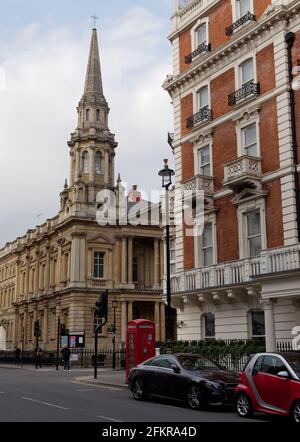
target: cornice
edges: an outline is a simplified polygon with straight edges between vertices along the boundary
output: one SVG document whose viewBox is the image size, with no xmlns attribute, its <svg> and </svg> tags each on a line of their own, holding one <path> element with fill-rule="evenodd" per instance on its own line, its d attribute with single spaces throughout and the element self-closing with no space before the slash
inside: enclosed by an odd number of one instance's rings
<svg viewBox="0 0 300 442">
<path fill-rule="evenodd" d="M 241 35 L 237 31 L 235 38 L 234 37 L 226 44 L 215 52 L 209 53 L 205 55 L 193 64 L 192 64 L 190 68 L 176 77 L 169 75 L 163 86 L 163 87 L 170 95 L 173 98 L 183 85 L 190 83 L 206 71 L 223 61 L 224 59 L 233 58 L 236 52 L 250 42 L 253 46 L 255 40 L 273 28 L 279 23 L 287 23 L 291 18 L 300 13 L 300 3 L 295 3 L 297 4 L 290 5 L 273 10 L 273 8 L 270 10 L 268 15 L 265 15 L 265 19 L 260 22 L 251 22 L 247 27 L 248 31 Z"/>
</svg>

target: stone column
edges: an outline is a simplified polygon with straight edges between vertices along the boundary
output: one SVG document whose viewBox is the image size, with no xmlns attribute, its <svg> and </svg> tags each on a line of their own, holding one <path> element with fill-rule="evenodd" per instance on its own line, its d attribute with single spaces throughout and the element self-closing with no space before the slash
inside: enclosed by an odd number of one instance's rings
<svg viewBox="0 0 300 442">
<path fill-rule="evenodd" d="M 116 238 L 115 242 L 114 257 L 114 277 L 115 283 L 119 283 L 121 279 L 120 270 L 120 249 L 121 244 L 119 238 Z"/>
<path fill-rule="evenodd" d="M 34 290 L 35 295 L 38 295 L 39 291 L 39 272 L 40 258 L 39 251 L 36 251 L 36 266 L 35 271 L 34 286 Z"/>
<path fill-rule="evenodd" d="M 89 150 L 89 156 L 90 160 L 89 165 L 89 176 L 90 182 L 94 182 L 95 180 L 95 152 L 94 147 L 90 147 Z"/>
<path fill-rule="evenodd" d="M 58 243 L 58 251 L 56 267 L 56 285 L 60 288 L 61 288 L 62 276 L 63 261 L 62 250 L 62 244 L 63 244 L 60 240 Z"/>
<path fill-rule="evenodd" d="M 44 306 L 44 312 L 43 335 L 43 344 L 46 345 L 48 344 L 48 316 L 49 314 L 48 309 L 48 305 L 47 302 Z"/>
<path fill-rule="evenodd" d="M 164 243 L 161 239 L 159 243 L 160 245 L 160 281 L 161 281 L 164 275 Z"/>
<path fill-rule="evenodd" d="M 109 185 L 110 184 L 110 180 L 109 173 L 110 175 L 109 162 L 109 151 L 107 150 L 105 150 L 104 155 L 104 183 L 105 185 Z"/>
<path fill-rule="evenodd" d="M 127 238 L 122 238 L 122 260 L 121 264 L 122 270 L 122 284 L 126 284 L 127 282 Z"/>
<path fill-rule="evenodd" d="M 132 321 L 133 319 L 133 301 L 129 301 L 128 304 L 128 309 L 127 322 Z"/>
<path fill-rule="evenodd" d="M 83 288 L 86 286 L 86 234 L 84 233 L 76 232 L 72 234 L 71 260 L 71 269 L 70 282 L 70 286 L 74 287 Z"/>
<path fill-rule="evenodd" d="M 20 267 L 21 261 L 18 259 L 16 262 L 16 281 L 15 296 L 15 300 L 18 301 L 20 293 L 20 283 L 21 285 L 20 276 Z"/>
<path fill-rule="evenodd" d="M 276 336 L 275 329 L 274 308 L 274 301 L 271 299 L 266 299 L 262 301 L 262 303 L 265 314 L 265 321 L 266 343 L 266 351 L 268 352 L 272 352 L 276 351 Z"/>
<path fill-rule="evenodd" d="M 125 343 L 126 341 L 126 335 L 127 317 L 127 303 L 126 301 L 122 301 L 121 309 L 122 307 L 121 314 L 122 321 L 121 324 L 121 339 L 122 343 Z"/>
<path fill-rule="evenodd" d="M 155 302 L 155 313 L 154 318 L 156 333 L 156 339 L 157 341 L 161 341 L 161 337 L 160 328 L 161 330 L 160 321 L 160 304 L 159 302 Z"/>
<path fill-rule="evenodd" d="M 19 314 L 18 309 L 15 309 L 14 317 L 13 334 L 13 347 L 15 348 L 18 344 L 19 339 L 18 338 L 18 330 L 19 318 Z"/>
<path fill-rule="evenodd" d="M 300 327 L 300 299 L 297 299 L 293 301 L 293 305 L 295 309 L 295 325 L 296 327 Z"/>
<path fill-rule="evenodd" d="M 50 247 L 47 247 L 46 256 L 45 272 L 44 281 L 44 288 L 46 293 L 49 293 L 50 281 Z"/>
<path fill-rule="evenodd" d="M 76 148 L 76 180 L 78 180 L 80 175 L 81 169 L 81 163 L 80 150 L 78 146 Z"/>
<path fill-rule="evenodd" d="M 130 237 L 128 239 L 128 266 L 127 264 L 128 270 L 128 283 L 131 284 L 132 284 L 133 276 L 133 239 L 134 238 Z"/>
<path fill-rule="evenodd" d="M 74 172 L 73 163 L 74 153 L 70 151 L 70 187 L 72 187 L 74 183 Z"/>
<path fill-rule="evenodd" d="M 24 349 L 26 349 L 26 347 L 28 340 L 27 326 L 28 320 L 28 312 L 26 306 L 24 310 L 23 323 L 23 330 L 21 330 L 21 335 L 22 337 L 24 332 Z"/>
<path fill-rule="evenodd" d="M 27 261 L 26 266 L 25 283 L 25 296 L 28 297 L 29 293 L 29 287 L 30 269 L 30 256 L 27 256 L 26 259 Z"/>
<path fill-rule="evenodd" d="M 159 253 L 160 255 L 159 245 L 159 241 L 158 239 L 154 239 L 154 288 L 157 289 L 159 288 L 160 280 L 159 276 L 160 270 Z"/>
<path fill-rule="evenodd" d="M 160 338 L 163 343 L 166 339 L 166 328 L 165 311 L 165 305 L 162 301 L 162 303 L 160 303 Z"/>
</svg>

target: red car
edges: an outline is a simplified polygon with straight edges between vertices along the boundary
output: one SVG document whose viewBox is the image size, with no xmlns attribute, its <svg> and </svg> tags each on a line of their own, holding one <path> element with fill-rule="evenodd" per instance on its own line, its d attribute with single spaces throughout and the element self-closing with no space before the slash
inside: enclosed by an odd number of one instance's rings
<svg viewBox="0 0 300 442">
<path fill-rule="evenodd" d="M 240 375 L 240 381 L 235 393 L 237 411 L 240 417 L 251 417 L 255 411 L 284 416 L 290 416 L 294 422 L 300 423 L 300 353 L 265 353 L 261 354 L 257 354 L 249 361 L 244 370 Z"/>
</svg>

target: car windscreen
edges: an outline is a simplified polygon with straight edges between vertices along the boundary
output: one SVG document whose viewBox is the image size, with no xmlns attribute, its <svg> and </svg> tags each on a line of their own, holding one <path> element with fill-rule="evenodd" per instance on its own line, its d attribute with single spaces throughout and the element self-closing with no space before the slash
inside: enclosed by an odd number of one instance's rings
<svg viewBox="0 0 300 442">
<path fill-rule="evenodd" d="M 292 368 L 296 374 L 299 380 L 300 380 L 300 354 L 298 355 L 293 355 L 286 357 L 286 359 L 289 364 Z"/>
<path fill-rule="evenodd" d="M 183 368 L 189 370 L 195 370 L 208 369 L 219 370 L 222 368 L 212 361 L 206 358 L 197 356 L 192 356 L 188 355 L 190 356 L 179 356 L 178 359 Z"/>
</svg>

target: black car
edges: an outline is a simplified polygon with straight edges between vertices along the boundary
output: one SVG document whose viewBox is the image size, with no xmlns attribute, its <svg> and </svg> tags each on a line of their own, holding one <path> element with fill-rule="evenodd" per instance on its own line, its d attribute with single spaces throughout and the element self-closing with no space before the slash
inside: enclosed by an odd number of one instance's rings
<svg viewBox="0 0 300 442">
<path fill-rule="evenodd" d="M 207 404 L 218 404 L 233 403 L 235 390 L 239 382 L 239 376 L 232 372 L 228 371 L 213 361 L 199 355 L 192 354 L 161 355 L 150 359 L 141 364 L 137 367 L 132 369 L 129 375 L 129 388 L 132 392 L 134 399 L 139 400 L 143 400 L 150 396 L 162 397 L 180 401 L 184 401 L 193 409 L 198 409 Z"/>
</svg>

